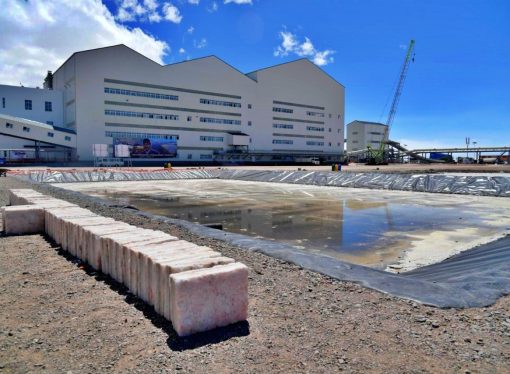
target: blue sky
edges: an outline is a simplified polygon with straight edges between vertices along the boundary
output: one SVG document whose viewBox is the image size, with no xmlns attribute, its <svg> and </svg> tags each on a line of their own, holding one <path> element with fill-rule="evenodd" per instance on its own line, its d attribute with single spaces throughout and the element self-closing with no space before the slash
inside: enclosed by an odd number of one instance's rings
<svg viewBox="0 0 510 374">
<path fill-rule="evenodd" d="M 40 70 L 55 69 L 73 50 L 124 42 L 157 61 L 167 63 L 214 54 L 244 72 L 304 57 L 309 58 L 346 87 L 346 123 L 355 119 L 385 122 L 389 108 L 385 106 L 391 96 L 410 39 L 416 39 L 416 60 L 410 67 L 391 136 L 414 147 L 425 146 L 463 146 L 466 135 L 483 146 L 510 144 L 510 0 L 379 1 L 293 0 L 103 0 L 104 10 L 99 0 L 33 0 L 22 6 L 14 0 L 0 0 L 6 2 L 4 23 L 7 31 L 27 45 L 40 48 L 49 39 L 45 52 L 60 41 L 52 39 L 52 35 L 76 35 L 73 27 L 88 31 L 78 41 L 69 39 L 69 46 L 53 52 L 54 66 L 47 60 Z M 3 47 L 0 43 L 0 78 L 10 79 L 8 64 L 6 57 L 12 47 Z M 20 19 L 19 12 L 26 12 L 41 28 L 10 22 L 7 17 Z M 59 26 L 48 20 L 48 16 L 61 21 Z M 37 68 L 26 69 L 27 81 L 29 73 Z M 24 71 L 18 66 L 16 72 Z"/>
</svg>

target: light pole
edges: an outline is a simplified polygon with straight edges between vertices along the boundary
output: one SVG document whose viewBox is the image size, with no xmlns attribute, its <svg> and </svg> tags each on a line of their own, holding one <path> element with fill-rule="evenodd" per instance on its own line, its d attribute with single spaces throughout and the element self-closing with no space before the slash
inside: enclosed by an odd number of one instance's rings
<svg viewBox="0 0 510 374">
<path fill-rule="evenodd" d="M 466 137 L 465 139 L 466 149 L 466 158 L 470 157 L 469 156 L 469 151 L 470 137 Z"/>
</svg>

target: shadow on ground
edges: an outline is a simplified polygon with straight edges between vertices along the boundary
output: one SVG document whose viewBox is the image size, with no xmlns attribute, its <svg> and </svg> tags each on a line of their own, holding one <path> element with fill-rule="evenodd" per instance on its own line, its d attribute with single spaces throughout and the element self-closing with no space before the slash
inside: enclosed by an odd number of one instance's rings
<svg viewBox="0 0 510 374">
<path fill-rule="evenodd" d="M 127 287 L 108 276 L 98 271 L 63 249 L 49 237 L 45 235 L 43 237 L 59 255 L 65 258 L 68 262 L 72 263 L 90 276 L 93 276 L 97 281 L 105 283 L 112 290 L 123 296 L 126 303 L 132 305 L 142 313 L 156 327 L 162 330 L 168 335 L 167 344 L 170 349 L 174 351 L 183 351 L 197 348 L 208 345 L 220 343 L 235 337 L 240 337 L 250 335 L 250 327 L 247 321 L 240 322 L 227 326 L 214 329 L 206 332 L 198 333 L 184 337 L 179 337 L 173 328 L 171 322 L 155 312 L 154 308 L 146 303 L 130 292 Z"/>
</svg>

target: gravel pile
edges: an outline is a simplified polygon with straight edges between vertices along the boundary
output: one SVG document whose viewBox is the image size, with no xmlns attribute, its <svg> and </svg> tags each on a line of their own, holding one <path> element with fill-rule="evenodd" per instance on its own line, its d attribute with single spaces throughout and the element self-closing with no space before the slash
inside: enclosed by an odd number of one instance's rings
<svg viewBox="0 0 510 374">
<path fill-rule="evenodd" d="M 183 339 L 177 337 L 170 324 L 112 280 L 95 272 L 74 258 L 68 256 L 42 236 L 0 237 L 0 372 L 96 372 L 100 371 L 133 372 L 316 372 L 329 373 L 342 370 L 350 372 L 506 372 L 510 361 L 510 297 L 501 298 L 493 307 L 462 310 L 442 310 L 395 298 L 348 283 L 337 281 L 257 253 L 249 253 L 215 240 L 200 237 L 177 227 L 130 214 L 125 210 L 95 205 L 62 191 L 52 195 L 81 205 L 100 214 L 140 226 L 157 229 L 212 248 L 249 266 L 250 308 L 248 322 Z M 32 187 L 23 182 L 9 178 L 0 178 L 0 204 L 5 205 L 8 188 Z"/>
</svg>

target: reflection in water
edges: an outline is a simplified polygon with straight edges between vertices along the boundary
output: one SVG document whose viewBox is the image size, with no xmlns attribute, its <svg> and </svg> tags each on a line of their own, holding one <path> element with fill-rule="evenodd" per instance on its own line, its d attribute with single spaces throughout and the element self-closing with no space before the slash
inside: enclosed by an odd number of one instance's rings
<svg viewBox="0 0 510 374">
<path fill-rule="evenodd" d="M 435 195 L 432 202 L 427 194 L 427 201 L 420 201 L 424 194 L 399 193 L 373 190 L 355 190 L 349 189 L 262 183 L 204 180 L 200 181 L 175 181 L 108 183 L 106 188 L 100 183 L 76 184 L 74 189 L 97 196 L 107 197 L 152 213 L 204 224 L 221 223 L 226 231 L 286 242 L 303 249 L 326 254 L 358 263 L 379 267 L 397 260 L 410 241 L 409 236 L 416 232 L 423 233 L 438 230 L 452 230 L 465 226 L 482 227 L 486 224 L 480 217 L 480 212 L 468 204 L 461 204 L 457 197 Z"/>
</svg>

